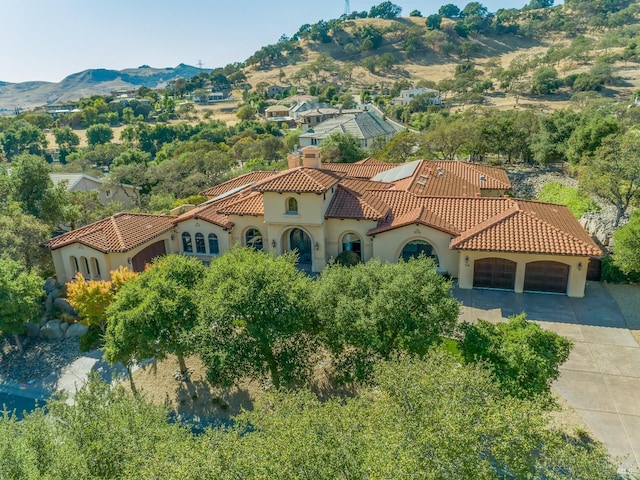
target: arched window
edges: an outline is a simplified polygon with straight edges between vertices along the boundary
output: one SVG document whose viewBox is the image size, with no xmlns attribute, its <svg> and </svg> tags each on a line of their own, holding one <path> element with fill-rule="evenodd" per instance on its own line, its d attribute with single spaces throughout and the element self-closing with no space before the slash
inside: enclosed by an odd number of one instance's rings
<svg viewBox="0 0 640 480">
<path fill-rule="evenodd" d="M 96 279 L 100 279 L 101 278 L 101 274 L 98 260 L 94 257 L 91 257 L 91 264 L 92 270 Z"/>
<path fill-rule="evenodd" d="M 220 254 L 219 253 L 219 247 L 218 238 L 216 234 L 212 233 L 211 232 L 208 236 L 209 250 L 209 254 L 214 255 Z"/>
<path fill-rule="evenodd" d="M 82 275 L 87 279 L 91 277 L 90 272 L 89 263 L 86 257 L 82 256 L 80 259 L 80 267 Z"/>
<path fill-rule="evenodd" d="M 196 253 L 202 254 L 206 254 L 205 239 L 203 234 L 201 233 L 196 233 L 195 235 Z"/>
<path fill-rule="evenodd" d="M 400 256 L 404 261 L 408 261 L 409 259 L 418 257 L 422 254 L 426 256 L 434 259 L 436 266 L 440 265 L 439 264 L 438 259 L 434 249 L 432 245 L 425 241 L 421 240 L 415 240 L 406 244 L 403 249 Z"/>
<path fill-rule="evenodd" d="M 342 251 L 352 251 L 358 254 L 358 255 L 362 261 L 362 243 L 361 239 L 357 234 L 353 233 L 348 233 L 343 236 L 342 241 Z"/>
<path fill-rule="evenodd" d="M 247 229 L 245 236 L 245 243 L 247 247 L 251 247 L 257 250 L 263 250 L 263 240 L 262 235 L 260 231 L 254 228 Z"/>
<path fill-rule="evenodd" d="M 182 235 L 183 253 L 191 253 L 193 252 L 193 248 L 191 235 L 187 232 L 184 232 Z"/>
<path fill-rule="evenodd" d="M 291 214 L 297 214 L 298 212 L 298 203 L 296 199 L 292 197 L 291 197 L 286 200 L 286 213 Z"/>
<path fill-rule="evenodd" d="M 78 260 L 75 256 L 71 256 L 70 259 L 70 264 L 73 277 L 74 276 L 80 271 L 79 267 Z"/>
</svg>

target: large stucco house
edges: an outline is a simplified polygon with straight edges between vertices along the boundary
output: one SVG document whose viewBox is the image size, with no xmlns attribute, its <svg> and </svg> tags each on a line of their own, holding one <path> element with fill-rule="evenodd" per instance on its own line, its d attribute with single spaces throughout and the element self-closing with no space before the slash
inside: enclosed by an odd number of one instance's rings
<svg viewBox="0 0 640 480">
<path fill-rule="evenodd" d="M 440 272 L 456 278 L 461 288 L 492 288 L 563 293 L 577 298 L 584 295 L 589 258 L 603 254 L 565 206 L 507 198 L 510 185 L 505 172 L 498 168 L 453 161 L 418 161 L 402 164 L 388 164 L 369 159 L 353 164 L 321 164 L 319 148 L 307 147 L 289 157 L 289 169 L 281 172 L 254 172 L 246 174 L 202 192 L 209 200 L 197 206 L 188 206 L 178 215 L 119 214 L 51 239 L 43 245 L 52 250 L 58 281 L 70 281 L 78 271 L 91 278 L 106 278 L 109 271 L 121 265 L 140 271 L 154 257 L 168 253 L 178 253 L 195 256 L 206 262 L 230 249 L 234 245 L 251 246 L 277 255 L 290 250 L 298 250 L 300 268 L 310 272 L 319 272 L 344 250 L 352 250 L 365 261 L 375 257 L 391 262 L 423 253 L 434 258 Z"/>
</svg>

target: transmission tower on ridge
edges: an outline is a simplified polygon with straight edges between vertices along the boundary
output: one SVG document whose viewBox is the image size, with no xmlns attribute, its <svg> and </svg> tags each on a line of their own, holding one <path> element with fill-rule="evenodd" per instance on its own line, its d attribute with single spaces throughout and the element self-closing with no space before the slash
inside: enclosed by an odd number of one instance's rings
<svg viewBox="0 0 640 480">
<path fill-rule="evenodd" d="M 346 16 L 350 15 L 350 7 L 349 0 L 345 0 L 345 11 L 344 13 Z"/>
</svg>

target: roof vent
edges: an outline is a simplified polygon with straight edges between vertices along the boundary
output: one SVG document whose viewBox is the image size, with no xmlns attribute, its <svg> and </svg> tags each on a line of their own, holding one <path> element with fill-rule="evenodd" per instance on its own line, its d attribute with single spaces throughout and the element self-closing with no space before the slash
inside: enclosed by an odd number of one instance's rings
<svg viewBox="0 0 640 480">
<path fill-rule="evenodd" d="M 429 179 L 429 176 L 424 174 L 420 174 L 420 178 L 421 177 L 425 179 Z"/>
<path fill-rule="evenodd" d="M 437 168 L 438 173 L 440 177 L 444 177 L 445 176 L 445 172 L 443 168 L 439 166 Z"/>
<path fill-rule="evenodd" d="M 486 179 L 485 175 L 480 175 L 479 180 L 480 178 L 481 183 L 482 182 L 486 181 Z"/>
<path fill-rule="evenodd" d="M 415 183 L 417 183 L 417 184 L 424 187 L 425 185 L 426 187 L 426 183 L 419 181 Z"/>
</svg>

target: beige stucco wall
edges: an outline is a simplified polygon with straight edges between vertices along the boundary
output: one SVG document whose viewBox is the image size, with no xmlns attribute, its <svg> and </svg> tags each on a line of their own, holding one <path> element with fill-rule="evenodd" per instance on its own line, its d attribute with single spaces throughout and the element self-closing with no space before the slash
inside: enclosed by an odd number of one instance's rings
<svg viewBox="0 0 640 480">
<path fill-rule="evenodd" d="M 219 254 L 227 252 L 230 248 L 230 233 L 219 226 L 200 219 L 189 219 L 179 223 L 176 228 L 176 239 L 178 243 L 180 253 L 184 253 L 182 242 L 182 233 L 187 232 L 191 235 L 193 251 L 190 255 L 194 256 L 205 262 L 210 261 L 214 255 L 209 251 L 208 236 L 212 233 L 218 236 Z M 196 251 L 195 237 L 196 233 L 202 233 L 204 237 L 205 241 L 206 254 L 197 254 Z"/>
<path fill-rule="evenodd" d="M 377 234 L 373 242 L 373 256 L 384 261 L 392 262 L 396 262 L 400 256 L 404 246 L 411 241 L 418 240 L 426 241 L 432 245 L 438 257 L 439 267 L 447 272 L 453 277 L 458 277 L 458 252 L 450 249 L 449 244 L 452 237 L 451 235 L 420 224 L 414 224 Z"/>
<path fill-rule="evenodd" d="M 264 221 L 268 223 L 274 223 L 288 225 L 296 224 L 301 225 L 320 225 L 324 223 L 324 214 L 330 203 L 337 186 L 336 185 L 323 194 L 307 193 L 300 194 L 288 192 L 283 193 L 267 192 L 263 193 L 264 210 L 265 212 Z M 296 198 L 298 205 L 298 214 L 287 213 L 286 207 L 288 198 Z"/>
<path fill-rule="evenodd" d="M 458 279 L 459 287 L 465 289 L 469 289 L 473 288 L 473 268 L 475 260 L 495 257 L 507 259 L 516 262 L 515 292 L 519 293 L 523 293 L 526 264 L 530 262 L 539 261 L 553 261 L 563 263 L 570 266 L 567 290 L 567 295 L 571 297 L 583 298 L 585 288 L 589 257 L 531 254 L 499 252 L 460 251 L 459 260 L 459 272 Z M 582 265 L 581 269 L 578 268 L 578 264 Z M 468 256 L 468 263 L 466 260 Z"/>
<path fill-rule="evenodd" d="M 373 240 L 371 236 L 367 236 L 367 232 L 376 226 L 378 222 L 367 220 L 343 219 L 345 220 L 331 218 L 326 220 L 327 230 L 327 241 L 326 250 L 327 259 L 334 258 L 342 252 L 342 239 L 346 233 L 354 233 L 360 236 L 361 241 L 363 261 L 367 261 L 373 257 Z"/>
<path fill-rule="evenodd" d="M 83 270 L 82 257 L 86 257 L 89 262 L 89 275 L 84 275 L 88 278 L 110 280 L 109 272 L 123 266 L 131 269 L 130 259 L 150 244 L 163 240 L 167 253 L 178 253 L 178 247 L 177 238 L 174 232 L 169 231 L 137 247 L 126 252 L 118 252 L 104 253 L 79 243 L 74 243 L 57 249 L 52 252 L 57 279 L 59 283 L 66 283 L 73 279 L 75 274 L 72 264 L 72 257 L 77 258 L 80 269 L 84 276 Z M 94 267 L 93 258 L 98 262 L 99 274 Z M 173 233 L 175 240 L 170 240 Z"/>
<path fill-rule="evenodd" d="M 250 228 L 257 228 L 262 234 L 265 251 L 268 251 L 267 246 L 270 245 L 270 240 L 263 216 L 249 216 L 229 215 L 230 221 L 234 223 L 234 225 L 229 234 L 229 245 L 232 246 L 237 245 L 242 246 L 246 246 L 245 241 L 245 233 Z"/>
</svg>

